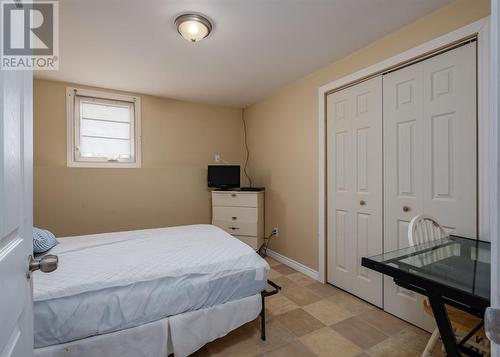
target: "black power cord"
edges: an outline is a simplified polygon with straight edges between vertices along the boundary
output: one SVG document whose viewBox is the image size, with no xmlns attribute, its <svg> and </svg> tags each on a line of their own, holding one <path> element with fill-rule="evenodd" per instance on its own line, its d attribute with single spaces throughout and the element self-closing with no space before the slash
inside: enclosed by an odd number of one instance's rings
<svg viewBox="0 0 500 357">
<path fill-rule="evenodd" d="M 243 170 L 245 175 L 248 180 L 249 184 L 249 187 L 252 187 L 252 181 L 250 177 L 247 172 L 247 168 L 249 159 L 250 152 L 249 154 L 249 149 L 247 141 L 247 133 L 246 122 L 244 117 L 244 113 L 242 110 L 242 116 L 241 116 L 243 124 L 244 134 L 244 140 L 246 151 L 246 158 L 244 166 L 244 170 Z"/>
<path fill-rule="evenodd" d="M 261 246 L 257 251 L 258 254 L 263 258 L 267 256 L 267 250 L 272 237 L 276 236 L 276 234 L 273 229 L 273 231 L 269 236 L 264 238 L 264 242 Z"/>
</svg>

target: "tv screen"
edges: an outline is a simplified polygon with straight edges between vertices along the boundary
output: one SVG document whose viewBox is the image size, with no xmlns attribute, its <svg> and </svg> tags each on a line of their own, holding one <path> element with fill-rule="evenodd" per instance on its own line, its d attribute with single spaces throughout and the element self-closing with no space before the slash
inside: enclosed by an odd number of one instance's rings
<svg viewBox="0 0 500 357">
<path fill-rule="evenodd" d="M 208 165 L 208 187 L 213 188 L 223 189 L 236 188 L 240 187 L 240 165 Z"/>
</svg>

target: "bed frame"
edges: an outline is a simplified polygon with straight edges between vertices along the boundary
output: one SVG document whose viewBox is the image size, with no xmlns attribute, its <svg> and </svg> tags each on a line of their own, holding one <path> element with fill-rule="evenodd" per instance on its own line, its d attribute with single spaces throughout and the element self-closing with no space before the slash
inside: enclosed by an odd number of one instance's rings
<svg viewBox="0 0 500 357">
<path fill-rule="evenodd" d="M 264 290 L 261 294 L 262 308 L 260 313 L 261 323 L 261 337 L 262 341 L 266 341 L 266 323 L 265 302 L 265 298 L 276 294 L 282 289 L 281 287 L 272 281 L 268 279 L 268 284 L 272 286 L 274 289 L 269 291 L 268 290 Z"/>
</svg>

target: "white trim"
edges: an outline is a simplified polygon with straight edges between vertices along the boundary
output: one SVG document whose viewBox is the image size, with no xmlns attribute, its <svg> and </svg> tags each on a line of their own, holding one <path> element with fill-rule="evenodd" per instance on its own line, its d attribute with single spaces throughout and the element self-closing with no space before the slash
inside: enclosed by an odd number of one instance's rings
<svg viewBox="0 0 500 357">
<path fill-rule="evenodd" d="M 478 131 L 480 139 L 479 156 L 479 171 L 481 187 L 479 209 L 481 210 L 480 231 L 481 239 L 489 239 L 490 196 L 489 181 L 490 175 L 488 167 L 490 159 L 488 154 L 491 146 L 490 139 L 496 139 L 491 137 L 491 123 L 489 119 L 489 95 L 485 95 L 490 92 L 488 81 L 489 75 L 489 16 L 409 50 L 342 78 L 321 86 L 318 91 L 319 98 L 318 103 L 318 168 L 318 263 L 319 282 L 326 282 L 325 265 L 325 196 L 325 125 L 324 121 L 325 115 L 325 93 L 352 82 L 363 78 L 442 47 L 471 35 L 478 34 L 478 80 L 479 92 L 482 96 L 478 103 L 479 109 L 479 126 Z"/>
<path fill-rule="evenodd" d="M 319 275 L 318 271 L 316 271 L 296 261 L 289 258 L 269 249 L 267 251 L 268 256 L 287 266 L 304 274 L 315 280 L 319 281 Z"/>
<path fill-rule="evenodd" d="M 498 194 L 500 165 L 498 161 L 499 153 L 498 139 L 500 135 L 498 122 L 500 118 L 499 116 L 500 88 L 500 70 L 499 66 L 500 56 L 500 2 L 497 0 L 493 0 L 491 8 L 491 50 L 490 54 L 491 72 L 491 102 L 491 122 L 489 154 L 490 174 L 490 197 L 495 198 L 490 201 L 490 228 L 492 248 L 491 261 L 491 307 L 500 308 L 500 276 L 498 271 L 500 268 L 500 243 L 498 235 L 500 231 L 498 214 L 500 214 Z M 500 346 L 492 343 L 491 353 L 493 357 L 500 357 Z"/>
<path fill-rule="evenodd" d="M 96 91 L 70 87 L 66 87 L 66 98 L 67 148 L 67 167 L 76 168 L 141 168 L 142 164 L 142 152 L 141 115 L 141 98 L 137 96 L 125 95 L 107 92 Z M 73 156 L 74 140 L 74 100 L 73 100 L 75 93 L 84 96 L 103 99 L 130 102 L 134 104 L 134 122 L 135 136 L 134 140 L 135 158 L 135 162 L 91 162 L 75 161 Z"/>
</svg>

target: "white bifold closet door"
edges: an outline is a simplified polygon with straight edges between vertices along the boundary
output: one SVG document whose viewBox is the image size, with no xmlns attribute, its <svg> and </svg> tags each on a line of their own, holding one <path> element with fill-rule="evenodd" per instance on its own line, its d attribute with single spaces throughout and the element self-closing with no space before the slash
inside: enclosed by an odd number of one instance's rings
<svg viewBox="0 0 500 357">
<path fill-rule="evenodd" d="M 383 305 L 382 275 L 361 266 L 361 258 L 382 253 L 382 100 L 382 77 L 377 77 L 327 96 L 327 138 L 328 214 L 328 282 L 354 294 L 380 307 Z"/>
<path fill-rule="evenodd" d="M 384 251 L 387 252 L 408 246 L 407 232 L 409 221 L 416 215 L 424 213 L 434 216 L 446 229 L 459 235 L 473 238 L 477 238 L 477 156 L 476 71 L 476 43 L 473 42 L 383 76 L 384 176 Z M 433 329 L 433 321 L 422 310 L 423 296 L 395 286 L 391 277 L 384 277 L 384 309 L 389 312 L 428 330 Z"/>
</svg>

